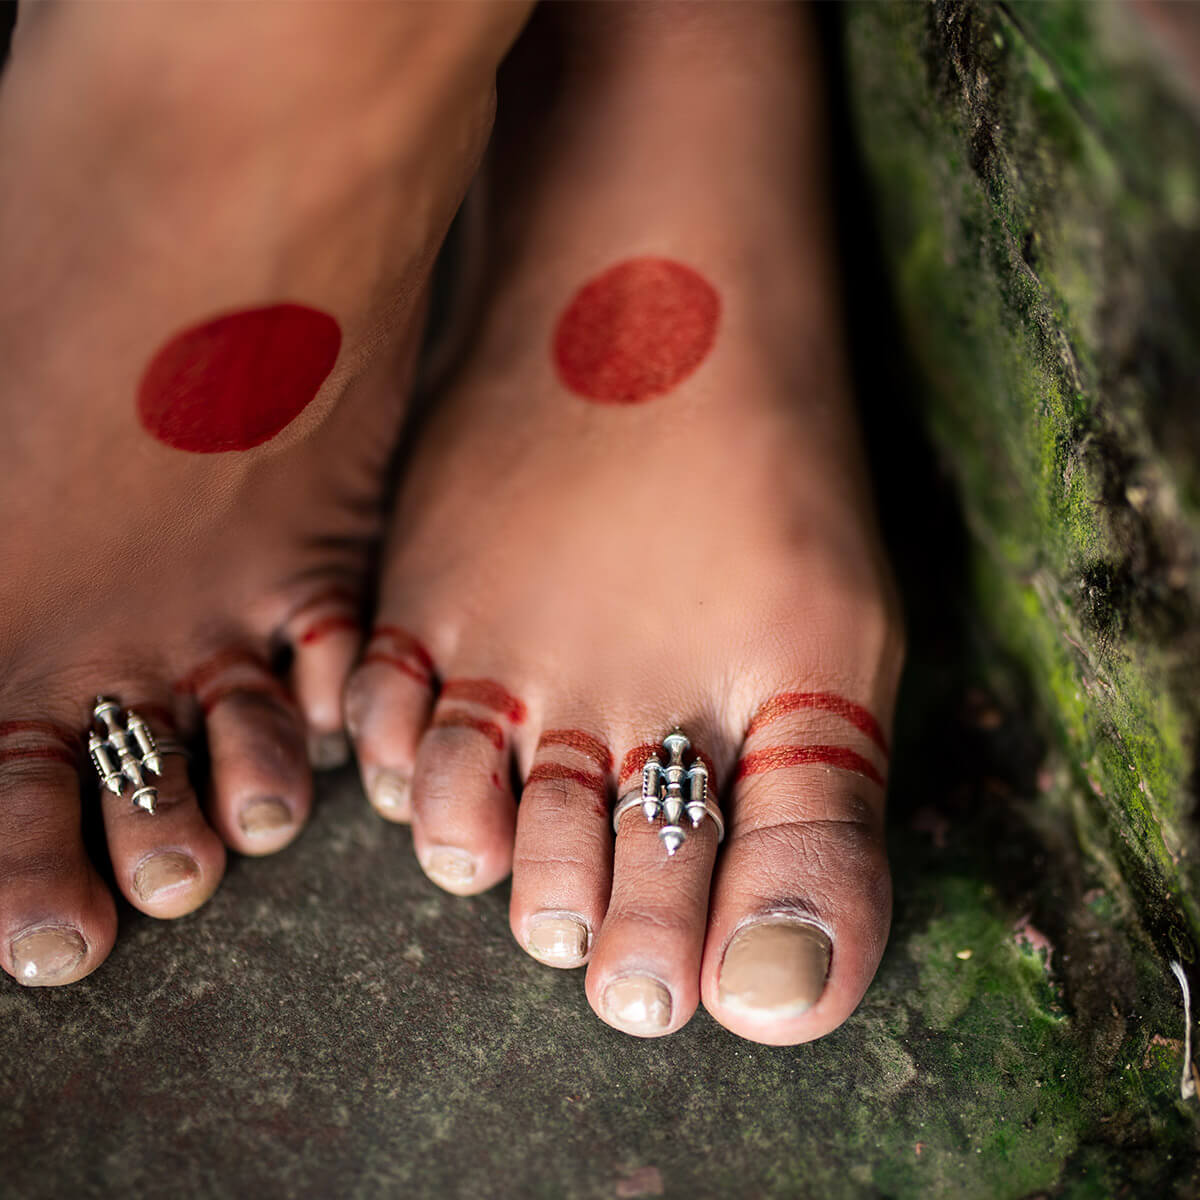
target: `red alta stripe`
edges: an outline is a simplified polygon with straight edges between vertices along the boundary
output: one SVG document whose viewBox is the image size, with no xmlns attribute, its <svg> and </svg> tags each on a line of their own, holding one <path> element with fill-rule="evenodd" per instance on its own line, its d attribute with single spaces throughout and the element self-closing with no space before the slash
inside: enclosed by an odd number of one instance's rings
<svg viewBox="0 0 1200 1200">
<path fill-rule="evenodd" d="M 541 736 L 538 743 L 538 752 L 548 746 L 563 746 L 577 751 L 590 759 L 605 773 L 611 771 L 613 764 L 613 756 L 608 746 L 598 738 L 582 730 L 570 729 L 545 731 Z"/>
<path fill-rule="evenodd" d="M 430 676 L 434 673 L 434 662 L 430 653 L 416 637 L 406 630 L 396 625 L 382 624 L 374 627 L 369 640 L 373 643 L 377 640 L 385 640 L 391 643 L 391 649 L 394 654 L 401 655 L 407 654 L 413 656 Z"/>
<path fill-rule="evenodd" d="M 757 751 L 743 757 L 736 767 L 735 780 L 740 780 L 746 777 L 785 768 L 813 764 L 825 765 L 857 773 L 884 788 L 885 780 L 875 766 L 860 754 L 843 747 L 827 745 L 780 747 Z"/>
<path fill-rule="evenodd" d="M 248 667 L 269 676 L 270 672 L 268 666 L 258 655 L 246 648 L 233 648 L 218 653 L 203 662 L 175 684 L 175 690 L 183 692 L 198 692 L 203 690 L 207 685 L 216 681 L 225 671 L 238 667 Z"/>
<path fill-rule="evenodd" d="M 206 715 L 231 698 L 238 696 L 260 696 L 268 698 L 290 709 L 294 709 L 294 703 L 291 696 L 282 685 L 271 677 L 267 676 L 217 686 L 197 696 L 201 708 Z"/>
<path fill-rule="evenodd" d="M 526 781 L 526 788 L 540 782 L 550 782 L 565 781 L 575 783 L 603 799 L 606 795 L 606 786 L 603 777 L 597 774 L 580 770 L 555 763 L 541 763 L 534 766 Z"/>
<path fill-rule="evenodd" d="M 0 737 L 25 733 L 49 736 L 73 744 L 79 740 L 79 734 L 75 731 L 51 721 L 33 720 L 13 720 L 0 722 Z"/>
<path fill-rule="evenodd" d="M 661 743 L 646 743 L 632 749 L 624 756 L 618 776 L 619 783 L 623 784 L 636 775 L 640 774 L 650 754 L 657 753 L 661 761 L 666 761 L 666 755 Z M 710 793 L 715 793 L 718 789 L 718 782 L 713 761 L 706 752 L 693 747 L 690 753 L 703 762 L 708 772 L 708 784 Z"/>
<path fill-rule="evenodd" d="M 0 764 L 18 761 L 51 761 L 61 763 L 73 768 L 78 767 L 80 759 L 64 747 L 58 746 L 41 746 L 35 747 L 0 749 Z"/>
<path fill-rule="evenodd" d="M 354 617 L 343 614 L 331 614 L 315 621 L 298 636 L 297 641 L 299 645 L 310 645 L 335 632 L 347 631 L 357 632 L 359 628 L 359 623 Z"/>
<path fill-rule="evenodd" d="M 497 749 L 504 749 L 504 733 L 497 723 L 477 717 L 468 713 L 455 710 L 438 714 L 431 723 L 431 728 L 435 729 L 460 727 L 474 730 L 489 738 Z"/>
<path fill-rule="evenodd" d="M 430 678 L 425 670 L 398 656 L 377 651 L 370 651 L 364 656 L 362 661 L 363 665 L 385 665 L 408 676 L 424 686 L 429 688 Z"/>
<path fill-rule="evenodd" d="M 479 704 L 501 714 L 514 724 L 520 724 L 525 718 L 527 710 L 523 702 L 513 695 L 499 683 L 488 679 L 453 679 L 445 681 L 441 693 L 443 698 Z"/>
<path fill-rule="evenodd" d="M 830 712 L 848 721 L 865 734 L 886 754 L 888 750 L 887 742 L 878 721 L 865 707 L 832 693 L 820 692 L 796 692 L 782 694 L 771 699 L 758 710 L 746 730 L 747 738 L 783 716 L 800 710 L 813 709 Z"/>
</svg>

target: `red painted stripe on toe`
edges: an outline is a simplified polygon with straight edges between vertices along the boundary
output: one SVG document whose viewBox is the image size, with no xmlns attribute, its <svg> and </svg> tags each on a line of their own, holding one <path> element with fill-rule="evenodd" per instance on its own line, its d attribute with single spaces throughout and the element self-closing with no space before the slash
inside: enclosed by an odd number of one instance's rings
<svg viewBox="0 0 1200 1200">
<path fill-rule="evenodd" d="M 80 734 L 76 731 L 52 721 L 38 720 L 11 720 L 0 722 L 0 737 L 22 733 L 39 734 L 56 738 L 72 744 L 78 742 Z"/>
<path fill-rule="evenodd" d="M 832 693 L 822 692 L 794 692 L 779 695 L 766 702 L 756 713 L 749 723 L 745 734 L 747 738 L 781 717 L 801 710 L 812 709 L 830 712 L 845 719 L 869 737 L 884 753 L 888 754 L 888 746 L 881 727 L 871 712 L 863 706 Z"/>
<path fill-rule="evenodd" d="M 359 629 L 359 623 L 355 617 L 344 614 L 331 614 L 315 621 L 300 633 L 296 639 L 298 645 L 311 645 L 336 632 L 348 631 L 357 633 Z"/>
<path fill-rule="evenodd" d="M 735 781 L 750 776 L 784 768 L 813 764 L 827 765 L 859 774 L 881 786 L 885 787 L 885 780 L 875 766 L 863 756 L 844 747 L 828 745 L 777 747 L 754 752 L 743 757 L 736 766 Z"/>
<path fill-rule="evenodd" d="M 514 724 L 519 724 L 526 718 L 527 710 L 523 702 L 495 681 L 486 679 L 454 679 L 445 681 L 441 693 L 443 698 L 474 703 L 491 709 L 503 715 Z"/>
<path fill-rule="evenodd" d="M 16 761 L 49 761 L 58 762 L 74 769 L 80 765 L 81 755 L 72 753 L 63 746 L 42 746 L 17 748 L 0 749 L 0 764 Z"/>
<path fill-rule="evenodd" d="M 399 655 L 409 655 L 414 656 L 429 675 L 435 674 L 435 666 L 432 656 L 422 643 L 412 633 L 398 626 L 385 624 L 375 626 L 371 633 L 369 641 L 373 643 L 378 639 L 384 639 L 392 643 L 392 651 Z"/>
<path fill-rule="evenodd" d="M 248 681 L 232 682 L 212 689 L 196 697 L 206 717 L 222 703 L 235 696 L 258 696 L 267 698 L 289 709 L 295 709 L 295 701 L 282 685 L 273 679 L 259 677 Z"/>
<path fill-rule="evenodd" d="M 605 780 L 601 775 L 580 770 L 555 763 L 539 763 L 533 767 L 526 781 L 526 786 L 545 781 L 568 781 L 578 784 L 603 799 L 607 799 L 607 790 Z"/>
<path fill-rule="evenodd" d="M 200 692 L 209 684 L 215 681 L 226 671 L 238 666 L 247 666 L 269 675 L 269 668 L 261 657 L 249 649 L 238 647 L 219 652 L 203 662 L 174 684 L 175 691 L 193 693 Z"/>
<path fill-rule="evenodd" d="M 422 668 L 415 666 L 407 660 L 398 656 L 377 651 L 369 651 L 362 660 L 363 665 L 383 665 L 388 666 L 408 676 L 426 687 L 430 686 L 430 677 Z"/>
<path fill-rule="evenodd" d="M 663 751 L 661 743 L 646 743 L 636 747 L 628 752 L 623 758 L 618 777 L 622 785 L 630 778 L 641 773 L 646 761 L 652 753 L 657 753 L 662 759 Z"/>
<path fill-rule="evenodd" d="M 497 749 L 504 749 L 504 734 L 499 725 L 494 722 L 476 717 L 468 713 L 454 710 L 438 714 L 431 723 L 431 728 L 435 729 L 460 727 L 474 730 L 489 738 Z"/>
<path fill-rule="evenodd" d="M 646 743 L 634 748 L 623 759 L 618 778 L 620 784 L 624 785 L 628 780 L 641 773 L 646 761 L 652 752 L 658 754 L 660 761 L 665 762 L 667 757 L 661 743 Z M 713 761 L 705 751 L 693 747 L 689 753 L 702 762 L 708 771 L 708 784 L 710 792 L 717 792 L 718 782 Z"/>
<path fill-rule="evenodd" d="M 545 731 L 540 737 L 537 748 L 539 752 L 545 747 L 554 745 L 566 747 L 575 750 L 589 758 L 605 773 L 611 771 L 614 760 L 611 750 L 602 740 L 582 730 L 571 729 Z"/>
</svg>

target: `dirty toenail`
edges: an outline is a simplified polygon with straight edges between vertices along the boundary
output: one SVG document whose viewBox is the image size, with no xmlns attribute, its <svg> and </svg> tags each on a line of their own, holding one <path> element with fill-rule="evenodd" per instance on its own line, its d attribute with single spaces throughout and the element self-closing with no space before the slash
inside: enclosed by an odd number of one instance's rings
<svg viewBox="0 0 1200 1200">
<path fill-rule="evenodd" d="M 349 760 L 350 754 L 349 740 L 342 731 L 321 733 L 309 733 L 307 740 L 308 755 L 311 766 L 319 770 L 333 769 L 342 766 Z"/>
<path fill-rule="evenodd" d="M 587 955 L 589 936 L 588 927 L 580 917 L 563 914 L 548 914 L 534 917 L 531 921 L 527 941 L 527 947 L 531 955 L 544 962 L 558 966 L 572 966 L 581 963 Z"/>
<path fill-rule="evenodd" d="M 87 952 L 86 942 L 77 930 L 67 927 L 42 926 L 19 935 L 11 944 L 12 963 L 17 980 L 27 986 L 40 986 L 53 984 L 68 976 L 84 958 Z"/>
<path fill-rule="evenodd" d="M 476 859 L 464 850 L 452 847 L 439 846 L 432 849 L 425 857 L 424 868 L 427 875 L 436 883 L 450 890 L 456 890 L 473 879 L 477 868 Z"/>
<path fill-rule="evenodd" d="M 190 856 L 180 852 L 171 851 L 156 853 L 144 860 L 136 869 L 133 881 L 133 890 L 142 901 L 150 901 L 177 887 L 191 883 L 201 877 L 198 863 Z"/>
<path fill-rule="evenodd" d="M 394 770 L 386 769 L 377 769 L 368 773 L 367 782 L 367 789 L 370 802 L 380 813 L 391 819 L 409 820 L 411 813 L 411 779 Z"/>
<path fill-rule="evenodd" d="M 295 823 L 291 811 L 283 801 L 275 797 L 265 797 L 250 802 L 241 810 L 238 819 L 242 831 L 249 836 L 262 836 L 277 832 Z"/>
<path fill-rule="evenodd" d="M 659 981 L 647 976 L 630 976 L 614 980 L 604 989 L 602 1005 L 606 1018 L 619 1029 L 632 1034 L 657 1034 L 665 1031 L 671 1022 L 672 1004 L 670 991 Z"/>
<path fill-rule="evenodd" d="M 831 940 L 823 930 L 809 921 L 788 917 L 766 918 L 744 927 L 736 933 L 726 949 L 718 979 L 718 997 L 721 1004 L 736 1012 L 753 1017 L 775 1019 L 799 1016 L 814 1005 L 824 989 L 831 956 Z"/>
</svg>

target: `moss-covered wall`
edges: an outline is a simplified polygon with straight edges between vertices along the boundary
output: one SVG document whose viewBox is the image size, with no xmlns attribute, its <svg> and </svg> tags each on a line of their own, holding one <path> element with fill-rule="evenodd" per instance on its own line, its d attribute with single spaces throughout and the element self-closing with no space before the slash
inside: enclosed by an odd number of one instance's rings
<svg viewBox="0 0 1200 1200">
<path fill-rule="evenodd" d="M 867 3 L 848 7 L 846 44 L 855 120 L 908 342 L 924 376 L 920 399 L 940 454 L 956 481 L 972 537 L 971 584 L 976 608 L 1034 683 L 1072 785 L 1044 790 L 1044 803 L 1065 805 L 1093 863 L 1124 884 L 1162 959 L 1179 958 L 1195 972 L 1200 913 L 1194 785 L 1200 698 L 1200 126 L 1126 5 L 1075 0 L 1012 4 L 940 0 L 935 3 Z"/>
</svg>

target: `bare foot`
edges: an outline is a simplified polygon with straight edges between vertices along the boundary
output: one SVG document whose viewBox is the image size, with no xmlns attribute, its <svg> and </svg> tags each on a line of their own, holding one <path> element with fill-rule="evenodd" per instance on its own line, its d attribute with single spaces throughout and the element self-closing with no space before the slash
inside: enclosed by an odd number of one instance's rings
<svg viewBox="0 0 1200 1200">
<path fill-rule="evenodd" d="M 166 755 L 153 816 L 105 792 L 104 821 L 116 884 L 131 903 L 151 916 L 174 917 L 198 907 L 220 882 L 226 845 L 249 855 L 279 850 L 301 829 L 312 798 L 308 752 L 323 764 L 345 756 L 340 693 L 359 648 L 358 617 L 367 551 L 378 531 L 382 479 L 400 421 L 431 262 L 491 129 L 495 67 L 524 16 L 523 6 L 314 5 L 38 5 L 25 15 L 0 90 L 0 400 L 8 454 L 0 485 L 5 570 L 0 577 L 0 964 L 23 984 L 64 984 L 89 973 L 108 955 L 116 929 L 114 903 L 82 848 L 80 797 L 95 790 L 81 751 L 94 697 L 102 693 L 139 712 L 158 735 L 202 736 L 211 757 L 211 793 L 203 813 L 180 755 Z"/>
<path fill-rule="evenodd" d="M 644 1037 L 670 1033 L 686 1023 L 700 1000 L 727 1028 L 756 1041 L 791 1044 L 824 1035 L 852 1013 L 875 971 L 890 925 L 890 887 L 882 834 L 888 732 L 902 655 L 900 623 L 876 530 L 840 340 L 819 93 L 806 13 L 790 5 L 566 5 L 541 19 L 562 24 L 565 74 L 537 147 L 512 160 L 498 195 L 500 263 L 475 355 L 426 428 L 396 508 L 375 639 L 348 692 L 347 713 L 372 801 L 387 818 L 412 820 L 416 854 L 433 881 L 460 895 L 488 889 L 512 871 L 511 929 L 528 952 L 556 967 L 588 963 L 587 992 L 595 1011 L 613 1026 Z M 636 809 L 611 832 L 612 803 L 637 783 L 650 748 L 679 726 L 712 764 L 729 831 L 721 848 L 707 818 L 672 857 Z M 524 782 L 518 808 L 509 781 L 513 767 Z"/>
</svg>

